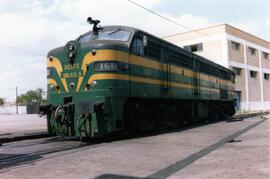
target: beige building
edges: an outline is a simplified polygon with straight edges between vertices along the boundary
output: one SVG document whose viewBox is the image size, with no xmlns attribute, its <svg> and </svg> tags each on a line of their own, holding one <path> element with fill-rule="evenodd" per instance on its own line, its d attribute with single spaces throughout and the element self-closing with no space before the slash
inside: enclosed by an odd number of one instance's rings
<svg viewBox="0 0 270 179">
<path fill-rule="evenodd" d="M 270 42 L 267 41 L 248 33 L 227 24 L 222 24 L 192 31 L 177 34 L 165 37 L 164 39 L 193 52 L 197 54 L 205 57 L 215 62 L 231 69 L 236 73 L 236 86 L 237 105 L 238 109 L 247 110 L 270 110 L 270 82 L 269 78 L 270 72 Z"/>
</svg>

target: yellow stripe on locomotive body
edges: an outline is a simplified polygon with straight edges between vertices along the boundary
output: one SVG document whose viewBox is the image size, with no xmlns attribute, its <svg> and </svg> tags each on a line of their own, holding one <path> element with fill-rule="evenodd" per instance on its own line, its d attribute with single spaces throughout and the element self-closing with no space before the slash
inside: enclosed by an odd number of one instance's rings
<svg viewBox="0 0 270 179">
<path fill-rule="evenodd" d="M 125 75 L 112 73 L 113 74 L 109 74 L 105 73 L 107 74 L 95 74 L 90 77 L 88 81 L 88 83 L 91 83 L 96 80 L 124 80 L 128 81 L 129 80 L 135 82 L 151 84 L 158 85 L 162 85 L 163 83 L 163 81 L 158 79 L 148 78 L 136 76 Z M 187 88 L 192 88 L 192 85 L 181 83 L 172 82 L 172 86 L 176 87 Z"/>
<path fill-rule="evenodd" d="M 67 85 L 66 79 L 65 78 L 61 78 L 61 74 L 63 71 L 62 65 L 60 61 L 60 60 L 55 57 L 50 57 L 49 56 L 48 61 L 47 67 L 51 68 L 55 68 L 55 70 L 56 70 L 59 77 L 60 78 L 65 91 L 66 92 L 68 92 L 69 91 Z"/>
<path fill-rule="evenodd" d="M 76 90 L 77 92 L 80 90 L 82 82 L 85 80 L 90 84 L 95 80 L 104 80 L 108 79 L 121 80 L 128 80 L 136 82 L 147 83 L 151 84 L 162 85 L 163 81 L 158 79 L 142 77 L 132 75 L 114 74 L 115 73 L 107 74 L 94 74 L 89 77 L 89 79 L 84 79 L 87 69 L 87 65 L 93 64 L 94 62 L 103 61 L 116 61 L 139 66 L 143 68 L 146 67 L 148 68 L 166 72 L 169 70 L 169 73 L 175 74 L 192 78 L 194 78 L 194 72 L 190 69 L 169 64 L 169 66 L 160 62 L 152 60 L 151 59 L 135 55 L 125 52 L 117 50 L 97 50 L 95 54 L 88 52 L 84 57 L 81 64 L 81 68 L 84 74 L 78 78 Z M 234 86 L 229 84 L 232 83 L 228 80 L 226 80 L 213 76 L 198 72 L 197 72 L 199 80 L 203 80 L 207 82 L 210 82 L 223 85 L 228 87 L 228 90 Z M 61 63 L 57 58 L 53 57 L 53 60 L 48 60 L 48 67 L 54 67 L 58 74 L 64 87 L 66 92 L 68 92 L 67 84 L 65 78 L 61 78 L 61 74 L 63 70 Z M 192 84 L 175 82 L 172 81 L 171 84 L 172 87 L 177 87 L 191 89 L 193 88 Z M 200 90 L 220 92 L 218 91 L 220 90 L 211 86 L 207 87 L 200 86 Z"/>
<path fill-rule="evenodd" d="M 95 62 L 102 61 L 112 60 L 120 62 L 128 63 L 128 59 L 129 57 L 128 53 L 120 52 L 122 51 L 108 50 L 98 50 L 94 56 L 92 53 L 92 52 L 87 53 L 83 59 L 81 69 L 82 67 L 83 72 L 83 76 L 79 78 L 77 86 L 76 91 L 79 91 L 81 84 L 83 80 L 83 78 L 86 72 L 87 66 L 87 65 L 91 64 Z"/>
<path fill-rule="evenodd" d="M 146 84 L 161 85 L 163 84 L 163 81 L 161 80 L 150 78 L 141 77 L 137 76 L 133 76 L 118 74 L 112 73 L 110 74 L 107 73 L 103 74 L 95 74 L 90 77 L 88 81 L 88 83 L 91 83 L 96 80 L 123 80 L 127 81 L 129 80 L 133 82 L 146 83 Z M 194 87 L 190 84 L 173 82 L 172 82 L 171 81 L 171 86 L 173 87 L 182 88 L 191 89 Z M 219 92 L 219 89 L 215 89 L 204 87 L 200 87 L 201 90 L 209 91 L 209 90 L 217 92 Z"/>
<path fill-rule="evenodd" d="M 52 85 L 56 86 L 57 84 L 56 80 L 52 79 L 48 79 L 47 82 L 48 85 Z"/>
<path fill-rule="evenodd" d="M 83 61 L 83 68 L 86 68 L 86 64 L 90 64 L 97 61 L 103 61 L 115 59 L 115 61 L 121 62 L 128 63 L 128 53 L 119 51 L 109 50 L 98 50 L 96 56 L 94 56 L 90 53 L 87 54 Z M 145 83 L 158 85 L 162 85 L 163 81 L 158 79 L 142 77 L 130 75 L 127 75 L 111 73 L 112 74 L 95 74 L 90 77 L 87 84 L 91 84 L 95 80 L 129 80 L 135 82 Z M 165 64 L 135 55 L 130 55 L 130 59 L 129 63 L 135 65 L 142 67 L 147 67 L 153 69 L 167 71 L 166 63 Z M 170 72 L 171 72 L 176 74 L 193 78 L 193 71 L 186 68 L 180 67 L 175 66 L 170 64 Z M 217 82 L 226 85 L 227 81 L 223 80 L 222 82 L 219 78 L 215 77 L 210 81 L 210 76 L 202 73 L 198 73 L 201 79 L 208 81 Z M 171 87 L 175 87 L 191 89 L 194 87 L 191 84 L 175 82 L 171 82 Z M 219 92 L 219 89 L 208 87 L 202 87 L 201 85 L 200 90 Z M 184 70 L 184 74 L 182 74 L 182 70 Z M 162 65 L 164 66 L 162 69 Z M 104 57 L 103 55 L 104 52 Z"/>
<path fill-rule="evenodd" d="M 139 56 L 131 54 L 129 54 L 126 52 L 115 50 L 97 50 L 95 55 L 94 55 L 90 52 L 84 57 L 82 65 L 82 69 L 85 73 L 87 65 L 95 62 L 100 61 L 114 60 L 118 62 L 128 63 L 134 65 L 136 65 L 142 67 L 146 67 L 152 69 L 163 71 L 165 72 L 169 70 L 170 73 L 172 73 L 192 78 L 194 77 L 194 71 L 191 70 L 183 67 L 179 67 L 171 64 L 169 64 L 169 69 L 166 65 L 168 64 L 163 64 L 163 63 L 146 58 Z M 224 85 L 228 86 L 228 81 L 230 80 L 225 80 L 217 77 L 208 75 L 198 72 L 198 75 L 199 79 L 210 82 Z M 159 84 L 161 85 L 163 81 L 152 78 L 139 77 L 135 76 L 130 76 L 129 80 L 138 82 L 154 84 Z M 183 83 L 173 82 L 170 84 L 175 87 L 179 87 L 179 86 L 191 89 L 193 85 Z M 80 77 L 77 88 L 77 92 L 80 88 L 80 87 L 83 77 Z M 91 83 L 93 81 L 94 77 L 90 77 L 90 78 L 87 83 Z M 218 91 L 210 87 L 209 89 L 207 90 L 212 89 L 212 91 Z M 202 89 L 206 90 L 206 87 L 199 87 Z M 98 80 L 101 80 L 100 76 L 99 76 Z M 115 77 L 120 76 L 115 74 Z M 110 76 L 105 76 L 110 78 L 111 80 Z M 122 76 L 121 78 L 118 79 L 122 79 Z M 182 73 L 183 70 L 183 75 Z"/>
</svg>

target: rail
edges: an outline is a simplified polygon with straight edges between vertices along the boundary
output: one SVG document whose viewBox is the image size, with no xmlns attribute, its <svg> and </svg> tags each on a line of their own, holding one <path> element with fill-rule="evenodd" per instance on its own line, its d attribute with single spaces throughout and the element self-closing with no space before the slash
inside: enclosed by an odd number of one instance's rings
<svg viewBox="0 0 270 179">
<path fill-rule="evenodd" d="M 238 114 L 228 118 L 227 121 L 228 122 L 240 121 L 246 119 L 244 118 L 249 118 L 259 116 L 261 116 L 262 119 L 265 117 L 263 116 L 269 114 L 269 112 L 251 112 L 253 113 Z"/>
</svg>

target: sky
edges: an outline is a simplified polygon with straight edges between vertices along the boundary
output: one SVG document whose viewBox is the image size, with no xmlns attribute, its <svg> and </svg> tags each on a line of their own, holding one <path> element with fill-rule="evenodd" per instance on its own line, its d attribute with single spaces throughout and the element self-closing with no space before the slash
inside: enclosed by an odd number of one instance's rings
<svg viewBox="0 0 270 179">
<path fill-rule="evenodd" d="M 68 41 L 76 38 L 81 34 L 91 30 L 91 26 L 85 20 L 90 16 L 101 21 L 101 25 L 124 25 L 139 28 L 160 37 L 182 32 L 187 30 L 158 17 L 141 8 L 138 7 L 126 0 L 58 0 L 0 0 L 0 98 L 5 98 L 7 102 L 15 100 L 15 89 L 17 85 L 19 94 L 25 93 L 28 90 L 39 88 L 46 89 L 46 55 L 48 51 L 54 48 L 65 45 Z M 227 23 L 260 37 L 269 41 L 270 35 L 270 0 L 167 0 L 132 0 L 170 19 L 193 29 L 219 24 Z"/>
</svg>

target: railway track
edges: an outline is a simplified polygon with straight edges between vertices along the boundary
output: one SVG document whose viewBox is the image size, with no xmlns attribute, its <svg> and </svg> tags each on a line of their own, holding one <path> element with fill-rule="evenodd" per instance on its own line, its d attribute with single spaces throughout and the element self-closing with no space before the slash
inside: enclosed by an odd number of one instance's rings
<svg viewBox="0 0 270 179">
<path fill-rule="evenodd" d="M 3 143 L 13 142 L 18 141 L 34 139 L 44 138 L 49 137 L 48 133 L 46 132 L 34 132 L 36 133 L 21 134 L 13 136 L 12 133 L 8 134 L 7 134 L 0 136 L 0 144 Z"/>
<path fill-rule="evenodd" d="M 262 119 L 265 117 L 263 116 L 269 114 L 269 112 L 256 112 L 254 113 L 238 114 L 228 118 L 227 121 L 228 122 L 240 121 L 246 119 L 244 118 L 249 118 L 259 116 L 261 116 Z"/>
<path fill-rule="evenodd" d="M 8 143 L 0 148 L 0 169 L 6 168 L 11 166 L 24 164 L 36 160 L 44 159 L 49 158 L 45 156 L 53 153 L 62 152 L 74 149 L 80 148 L 91 144 L 87 143 L 83 143 L 73 138 L 48 137 L 50 138 L 46 138 L 30 140 L 20 141 L 19 143 L 15 142 Z M 7 151 L 8 153 L 5 152 Z"/>
<path fill-rule="evenodd" d="M 11 133 L 5 134 L 0 135 L 0 145 L 4 143 L 14 142 L 18 141 L 29 140 L 33 139 L 46 138 L 50 137 L 47 132 L 34 132 L 36 133 L 18 134 L 13 136 Z M 263 115 L 267 115 L 269 112 L 259 112 L 255 113 L 251 113 L 234 115 L 235 116 L 230 117 L 225 121 L 229 122 L 240 121 L 245 119 L 246 118 L 254 117 L 257 116 L 261 116 L 262 119 L 263 117 Z M 194 124 L 190 125 L 187 125 L 182 127 L 181 129 L 183 129 L 200 125 L 203 125 L 201 124 Z M 168 130 L 164 129 L 166 130 L 161 131 L 161 133 L 171 131 L 170 129 Z M 105 137 L 107 141 L 112 139 L 109 139 Z M 140 135 L 144 135 L 145 134 L 140 134 Z M 115 138 L 115 135 L 114 137 L 111 138 Z M 146 134 L 147 136 L 148 134 L 148 133 Z M 216 122 L 215 120 L 214 122 Z M 128 137 L 130 137 L 129 135 Z M 134 137 L 133 135 L 132 137 Z"/>
<path fill-rule="evenodd" d="M 29 140 L 21 140 L 16 142 L 14 141 L 12 142 L 10 141 L 0 146 L 0 169 L 2 169 L 20 165 L 33 162 L 34 161 L 43 160 L 48 158 L 66 154 L 70 153 L 74 149 L 78 149 L 83 150 L 88 148 L 102 145 L 106 145 L 106 142 L 111 142 L 115 140 L 121 140 L 125 139 L 126 140 L 134 138 L 143 137 L 165 133 L 174 132 L 178 132 L 192 128 L 199 127 L 203 125 L 208 125 L 206 124 L 198 124 L 190 126 L 184 127 L 180 129 L 174 130 L 160 131 L 162 132 L 154 133 L 142 134 L 134 136 L 120 136 L 122 137 L 116 136 L 110 137 L 89 141 L 86 143 L 82 142 L 77 138 L 72 138 L 50 137 L 36 139 L 26 138 Z M 231 118 L 227 121 L 229 122 L 242 120 L 246 118 L 250 118 L 260 115 L 258 114 L 254 114 L 250 115 L 243 115 Z M 234 137 L 240 135 L 247 130 L 242 131 L 235 134 L 225 139 L 218 146 L 227 142 L 233 141 Z M 0 173 L 5 171 L 3 169 Z"/>
</svg>

